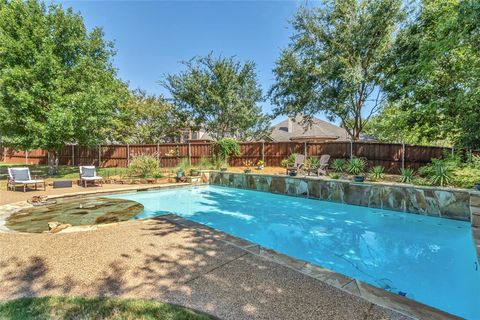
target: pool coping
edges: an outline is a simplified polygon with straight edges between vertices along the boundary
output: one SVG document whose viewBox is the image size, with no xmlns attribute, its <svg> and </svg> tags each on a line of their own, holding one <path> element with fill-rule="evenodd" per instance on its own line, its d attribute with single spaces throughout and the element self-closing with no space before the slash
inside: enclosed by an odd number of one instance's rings
<svg viewBox="0 0 480 320">
<path fill-rule="evenodd" d="M 310 263 L 278 252 L 274 250 L 264 247 L 259 244 L 237 237 L 208 226 L 184 218 L 174 214 L 169 214 L 150 219 L 162 219 L 174 224 L 200 232 L 202 236 L 209 237 L 222 241 L 254 255 L 281 265 L 320 281 L 379 306 L 399 313 L 405 316 L 415 319 L 461 319 L 460 317 L 452 315 L 446 312 L 427 305 L 384 290 L 371 285 L 367 283 Z"/>
</svg>

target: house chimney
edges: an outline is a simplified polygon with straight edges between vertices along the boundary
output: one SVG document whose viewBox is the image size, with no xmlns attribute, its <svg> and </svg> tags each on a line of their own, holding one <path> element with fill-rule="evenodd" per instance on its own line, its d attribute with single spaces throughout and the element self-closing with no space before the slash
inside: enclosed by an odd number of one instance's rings
<svg viewBox="0 0 480 320">
<path fill-rule="evenodd" d="M 293 131 L 293 121 L 291 117 L 288 117 L 288 125 L 287 132 L 292 133 Z"/>
</svg>

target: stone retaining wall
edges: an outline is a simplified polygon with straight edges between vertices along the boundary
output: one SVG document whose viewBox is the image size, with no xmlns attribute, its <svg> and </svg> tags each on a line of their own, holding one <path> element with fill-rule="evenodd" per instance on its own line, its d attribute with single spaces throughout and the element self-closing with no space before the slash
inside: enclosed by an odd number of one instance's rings
<svg viewBox="0 0 480 320">
<path fill-rule="evenodd" d="M 480 225 L 480 193 L 463 189 L 455 189 L 408 185 L 372 183 L 367 182 L 361 183 L 355 183 L 350 181 L 311 177 L 291 177 L 278 175 L 248 174 L 214 171 L 210 171 L 209 176 L 209 184 L 290 195 L 306 197 L 355 205 L 427 215 L 465 221 L 471 221 L 475 225 Z"/>
</svg>

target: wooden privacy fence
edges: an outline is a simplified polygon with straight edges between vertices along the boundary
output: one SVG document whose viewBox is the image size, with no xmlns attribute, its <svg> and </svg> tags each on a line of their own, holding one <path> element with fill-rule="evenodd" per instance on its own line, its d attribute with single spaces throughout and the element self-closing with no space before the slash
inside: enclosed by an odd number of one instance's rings
<svg viewBox="0 0 480 320">
<path fill-rule="evenodd" d="M 240 143 L 241 156 L 230 158 L 230 166 L 242 166 L 245 161 L 251 161 L 254 165 L 260 160 L 264 160 L 267 166 L 281 166 L 281 161 L 293 153 L 300 153 L 309 156 L 319 156 L 323 154 L 330 154 L 333 159 L 348 159 L 353 156 L 367 158 L 369 166 L 380 165 L 384 166 L 388 172 L 397 173 L 403 167 L 416 169 L 430 162 L 432 158 L 441 158 L 445 152 L 451 152 L 452 148 L 425 146 L 363 142 L 355 142 L 343 141 L 338 142 L 256 142 Z M 211 158 L 212 147 L 210 143 L 190 143 L 186 144 L 114 145 L 103 145 L 96 148 L 91 148 L 74 145 L 67 146 L 59 153 L 59 161 L 61 165 L 94 165 L 104 167 L 126 167 L 132 157 L 142 154 L 152 155 L 157 158 L 161 167 L 174 167 L 183 159 L 194 165 L 198 165 L 202 157 Z M 19 151 L 6 148 L 0 148 L 0 160 L 9 163 L 42 164 L 48 164 L 48 153 L 43 150 Z"/>
</svg>

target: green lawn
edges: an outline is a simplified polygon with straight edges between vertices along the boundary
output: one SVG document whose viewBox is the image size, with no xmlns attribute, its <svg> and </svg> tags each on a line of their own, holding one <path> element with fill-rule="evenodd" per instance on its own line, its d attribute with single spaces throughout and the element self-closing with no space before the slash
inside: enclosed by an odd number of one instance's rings
<svg viewBox="0 0 480 320">
<path fill-rule="evenodd" d="M 24 319 L 121 319 L 130 320 L 139 319 L 200 320 L 212 319 L 209 317 L 184 308 L 150 300 L 139 300 L 108 298 L 90 298 L 45 297 L 47 298 L 23 298 L 1 303 L 0 304 L 0 319 L 4 320 L 13 319 L 17 320 Z"/>
</svg>

